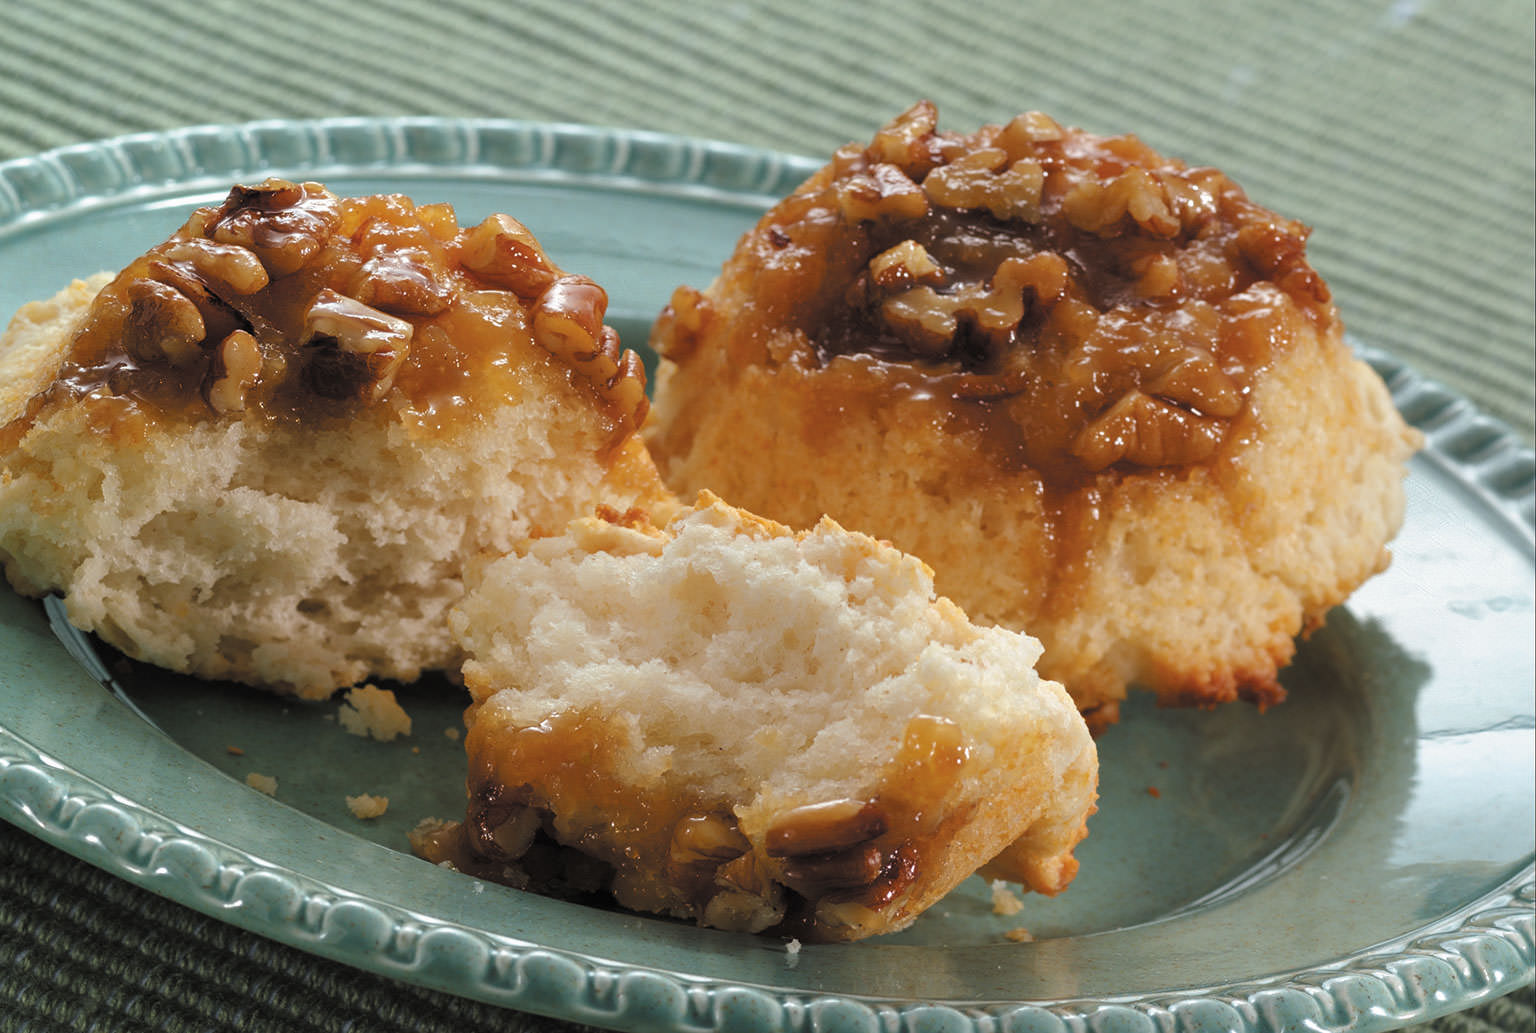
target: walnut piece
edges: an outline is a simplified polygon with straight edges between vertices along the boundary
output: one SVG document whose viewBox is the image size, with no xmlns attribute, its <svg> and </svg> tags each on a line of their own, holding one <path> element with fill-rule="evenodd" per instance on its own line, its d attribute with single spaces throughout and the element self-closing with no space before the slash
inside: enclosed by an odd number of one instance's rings
<svg viewBox="0 0 1536 1033">
<path fill-rule="evenodd" d="M 222 206 L 207 217 L 200 233 L 216 242 L 237 245 L 250 249 L 272 276 L 285 276 L 297 271 L 318 254 L 337 221 L 338 209 L 336 198 L 317 184 L 299 184 L 270 178 L 257 186 L 235 186 Z"/>
<path fill-rule="evenodd" d="M 387 314 L 329 288 L 322 288 L 305 314 L 302 343 L 315 351 L 310 360 L 310 384 L 318 395 L 335 398 L 361 396 L 373 401 L 381 398 L 389 389 L 400 366 L 404 362 L 414 330 L 410 322 Z"/>
<path fill-rule="evenodd" d="M 205 323 L 196 305 L 181 292 L 164 283 L 147 279 L 133 281 L 127 288 L 128 312 L 123 325 L 123 345 L 128 354 L 142 361 L 167 361 L 173 365 L 183 365 L 199 356 L 199 346 L 206 335 Z"/>
<path fill-rule="evenodd" d="M 246 392 L 258 379 L 262 366 L 262 357 L 258 341 L 248 331 L 238 330 L 228 335 L 218 347 L 205 389 L 205 400 L 214 412 L 220 414 L 244 411 Z"/>
<path fill-rule="evenodd" d="M 843 799 L 817 804 L 801 806 L 779 816 L 767 830 L 764 849 L 771 857 L 793 857 L 847 849 L 878 837 L 887 830 L 887 821 L 874 801 Z"/>
<path fill-rule="evenodd" d="M 462 264 L 485 280 L 513 291 L 521 298 L 532 299 L 541 295 L 559 278 L 560 273 L 548 259 L 536 238 L 521 222 L 505 214 L 491 215 L 466 234 L 461 253 Z"/>
</svg>

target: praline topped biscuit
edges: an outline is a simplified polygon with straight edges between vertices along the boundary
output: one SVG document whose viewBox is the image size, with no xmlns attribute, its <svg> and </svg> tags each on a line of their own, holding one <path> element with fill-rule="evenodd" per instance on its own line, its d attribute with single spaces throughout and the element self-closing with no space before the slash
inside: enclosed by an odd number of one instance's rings
<svg viewBox="0 0 1536 1033">
<path fill-rule="evenodd" d="M 602 322 L 607 300 L 601 286 L 556 267 L 524 225 L 502 214 L 462 228 L 448 204 L 416 204 L 401 195 L 340 198 L 317 184 L 272 180 L 232 189 L 222 204 L 198 209 L 179 230 L 114 276 L 102 276 L 21 310 L 0 342 L 0 558 L 13 585 L 26 594 L 63 593 L 71 619 L 131 655 L 175 670 L 317 697 L 369 677 L 409 679 L 428 668 L 456 668 L 459 657 L 442 617 L 462 593 L 464 565 L 605 502 L 624 505 L 664 494 L 635 431 L 647 408 L 643 368 Z"/>
<path fill-rule="evenodd" d="M 1377 377 L 1350 353 L 1327 286 L 1306 259 L 1306 228 L 1256 205 L 1224 174 L 1161 156 L 1133 137 L 1097 137 L 1033 112 L 967 135 L 939 131 L 933 105 L 921 102 L 862 145 L 849 145 L 745 235 L 708 290 L 678 289 L 652 335 L 663 358 L 648 439 L 665 477 L 680 492 L 709 487 L 734 503 L 801 527 L 826 514 L 924 557 L 936 570 L 939 587 L 975 617 L 1027 630 L 1045 643 L 1042 672 L 1063 682 L 1096 722 L 1112 721 L 1129 683 L 1142 683 L 1166 702 L 1275 701 L 1294 639 L 1381 567 L 1402 515 L 1403 462 L 1415 445 Z"/>
</svg>

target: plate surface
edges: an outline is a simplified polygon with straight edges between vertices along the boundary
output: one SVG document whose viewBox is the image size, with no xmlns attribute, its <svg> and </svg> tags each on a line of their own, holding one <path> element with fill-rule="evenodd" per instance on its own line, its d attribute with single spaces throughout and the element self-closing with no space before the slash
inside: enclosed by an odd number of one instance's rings
<svg viewBox="0 0 1536 1033">
<path fill-rule="evenodd" d="M 307 705 L 100 661 L 90 641 L 53 622 L 46 607 L 0 588 L 0 816 L 115 874 L 242 927 L 376 972 L 531 1011 L 623 1029 L 1057 1031 L 1348 1029 L 1368 1033 L 1461 1009 L 1530 981 L 1536 956 L 1533 722 L 1533 458 L 1504 429 L 1382 355 L 1370 355 L 1429 446 L 1410 466 L 1408 519 L 1390 570 L 1367 585 L 1302 647 L 1285 679 L 1291 699 L 1263 716 L 1243 704 L 1208 712 L 1160 711 L 1138 701 L 1100 741 L 1103 795 L 1072 890 L 1008 918 L 993 913 L 989 888 L 973 878 L 905 933 L 855 945 L 804 947 L 545 899 L 475 882 L 404 853 L 404 831 L 423 815 L 456 816 L 463 798 L 458 691 L 432 682 L 401 690 L 416 725 L 410 738 L 379 744 L 340 733 L 333 704 Z M 606 284 L 613 322 L 633 347 L 678 283 L 702 286 L 757 214 L 814 168 L 809 161 L 713 143 L 581 127 L 428 120 L 347 120 L 203 128 L 109 141 L 0 165 L 0 315 L 94 270 L 121 266 L 237 181 L 272 175 L 319 179 L 340 193 L 396 191 L 456 205 L 462 223 L 504 210 L 526 222 L 560 265 Z M 389 814 L 366 824 L 347 813 L 345 795 L 387 794 Z M 275 800 L 242 784 L 251 771 L 278 777 Z"/>
</svg>

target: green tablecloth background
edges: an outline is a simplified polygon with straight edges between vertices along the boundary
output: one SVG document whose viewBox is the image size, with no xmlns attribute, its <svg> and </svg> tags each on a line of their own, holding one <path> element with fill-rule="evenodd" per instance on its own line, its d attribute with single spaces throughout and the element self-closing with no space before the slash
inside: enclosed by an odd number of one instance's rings
<svg viewBox="0 0 1536 1033">
<path fill-rule="evenodd" d="M 872 130 L 920 97 L 938 102 L 942 124 L 963 131 L 1034 107 L 1099 133 L 1134 131 L 1162 151 L 1226 170 L 1258 201 L 1314 226 L 1310 250 L 1358 340 L 1396 355 L 1511 426 L 1528 445 L 1536 434 L 1536 131 L 1536 11 L 1528 0 L 1292 0 L 1286 3 L 1075 0 L 1071 2 L 841 3 L 824 0 L 698 4 L 651 0 L 529 3 L 174 0 L 0 0 L 0 161 L 97 138 L 204 123 L 346 115 L 491 116 L 658 130 L 819 156 Z M 0 823 L 0 1029 L 474 1030 L 569 1027 L 389 982 L 249 935 L 125 885 Z M 1434 1024 L 1439 1031 L 1536 1029 L 1529 989 Z"/>
</svg>

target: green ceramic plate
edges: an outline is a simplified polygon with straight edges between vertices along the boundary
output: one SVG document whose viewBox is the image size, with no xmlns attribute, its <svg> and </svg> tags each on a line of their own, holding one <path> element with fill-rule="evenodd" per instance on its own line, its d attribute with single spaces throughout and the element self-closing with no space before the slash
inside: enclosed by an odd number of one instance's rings
<svg viewBox="0 0 1536 1033">
<path fill-rule="evenodd" d="M 1007 918 L 992 913 L 987 887 L 973 879 L 900 936 L 789 953 L 783 943 L 560 902 L 477 883 L 405 853 L 404 832 L 420 816 L 458 813 L 462 780 L 456 691 L 436 683 L 402 690 L 415 733 L 388 745 L 340 734 L 333 705 L 299 705 L 238 688 L 102 666 L 90 642 L 51 622 L 45 607 L 0 590 L 0 816 L 119 876 L 252 931 L 377 972 L 534 1012 L 623 1029 L 866 1032 L 902 1029 L 1018 1033 L 1337 1029 L 1369 1033 L 1466 1007 L 1533 978 L 1533 460 L 1504 430 L 1382 356 L 1372 356 L 1430 445 L 1411 465 L 1408 518 L 1391 570 L 1366 586 L 1304 646 L 1286 678 L 1291 700 L 1263 716 L 1243 704 L 1204 714 L 1134 705 L 1101 740 L 1103 799 L 1072 891 Z M 272 173 L 321 179 L 340 192 L 400 191 L 454 203 L 466 222 L 503 209 L 526 221 L 560 263 L 609 286 L 616 325 L 633 345 L 678 283 L 703 285 L 755 214 L 809 171 L 804 160 L 696 141 L 574 127 L 424 120 L 262 124 L 132 137 L 0 165 L 0 311 L 51 293 L 73 276 L 122 264 L 236 181 Z M 343 798 L 363 791 L 390 797 L 390 813 L 373 823 L 352 818 Z M 278 776 L 275 800 L 242 784 L 251 771 Z M 1012 943 L 1005 934 L 1022 926 L 1034 941 Z"/>
</svg>

